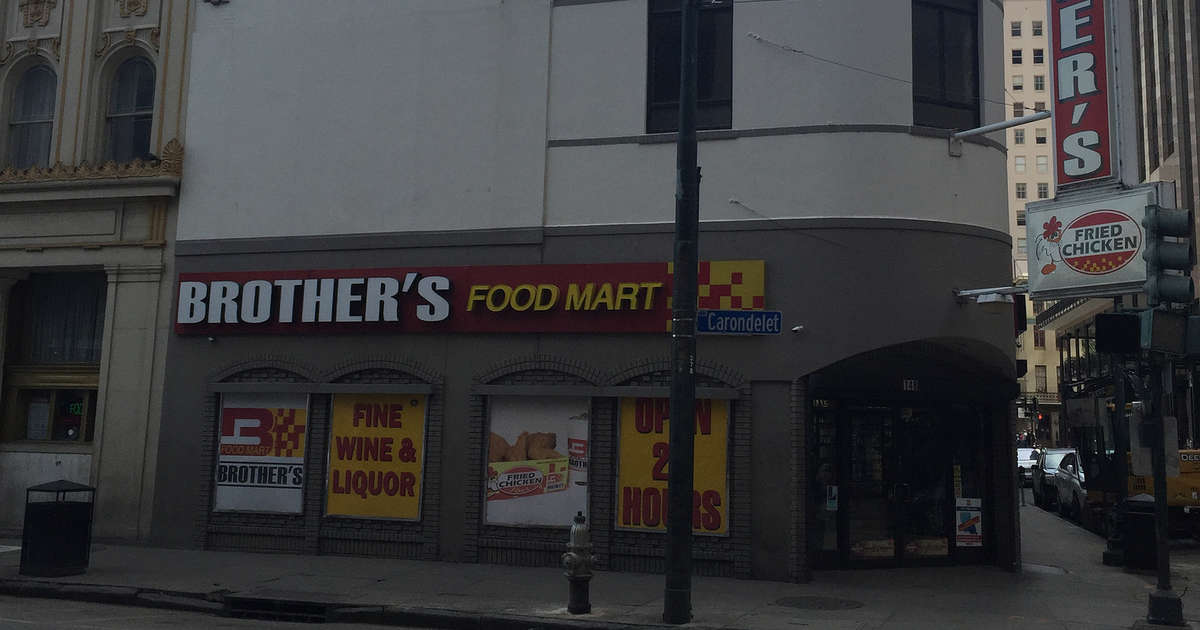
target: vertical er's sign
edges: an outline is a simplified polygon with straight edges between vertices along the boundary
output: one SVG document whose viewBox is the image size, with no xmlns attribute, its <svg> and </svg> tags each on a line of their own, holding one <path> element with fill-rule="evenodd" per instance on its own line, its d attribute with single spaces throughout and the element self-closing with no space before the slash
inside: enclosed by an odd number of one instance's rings
<svg viewBox="0 0 1200 630">
<path fill-rule="evenodd" d="M 1105 16 L 1105 0 L 1049 0 L 1051 30 L 1055 103 L 1053 113 L 1056 141 L 1057 183 L 1062 186 L 1114 176 L 1109 94 L 1108 49 Z"/>
</svg>

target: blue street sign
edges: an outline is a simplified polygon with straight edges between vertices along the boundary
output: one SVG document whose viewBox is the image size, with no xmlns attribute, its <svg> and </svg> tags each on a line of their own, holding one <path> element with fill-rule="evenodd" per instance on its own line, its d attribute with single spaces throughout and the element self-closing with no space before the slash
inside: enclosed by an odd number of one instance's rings
<svg viewBox="0 0 1200 630">
<path fill-rule="evenodd" d="M 782 327 L 782 311 L 776 311 L 715 310 L 699 310 L 697 314 L 696 329 L 698 333 L 722 335 L 777 335 L 781 333 Z"/>
</svg>

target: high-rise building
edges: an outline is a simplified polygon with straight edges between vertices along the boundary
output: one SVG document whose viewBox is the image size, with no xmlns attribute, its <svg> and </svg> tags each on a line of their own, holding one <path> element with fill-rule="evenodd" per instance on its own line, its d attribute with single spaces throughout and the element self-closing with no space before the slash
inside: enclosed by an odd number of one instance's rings
<svg viewBox="0 0 1200 630">
<path fill-rule="evenodd" d="M 1052 99 L 1048 79 L 1051 70 L 1047 54 L 1049 47 L 1046 13 L 1047 3 L 1041 0 L 1004 0 L 1003 36 L 1005 73 L 1004 82 L 1006 112 L 1011 118 L 1046 110 Z M 1046 119 L 1007 129 L 1009 228 L 1013 237 L 1013 278 L 1016 283 L 1028 283 L 1029 248 L 1034 244 L 1027 242 L 1025 206 L 1028 202 L 1052 198 L 1055 190 L 1054 170 L 1050 166 L 1053 149 L 1052 120 Z M 1019 379 L 1021 395 L 1018 401 L 1017 431 L 1032 436 L 1036 444 L 1049 446 L 1060 444 L 1058 423 L 1061 413 L 1058 389 L 1058 354 L 1054 331 L 1036 327 L 1036 317 L 1045 305 L 1028 299 L 1026 303 L 1028 327 L 1017 339 L 1016 360 L 1027 367 L 1025 375 Z"/>
<path fill-rule="evenodd" d="M 1194 2 L 1179 0 L 1123 0 L 1115 3 L 1118 18 L 1128 24 L 1132 45 L 1132 85 L 1125 86 L 1136 115 L 1134 129 L 1123 132 L 1121 141 L 1135 144 L 1137 158 L 1121 167 L 1134 174 L 1133 180 L 1173 183 L 1177 208 L 1200 209 L 1200 146 L 1197 139 L 1197 126 L 1200 116 L 1197 86 L 1200 81 L 1200 11 Z M 1146 308 L 1146 297 L 1142 292 L 1103 298 L 1077 298 L 1058 300 L 1037 315 L 1037 325 L 1058 336 L 1062 365 L 1060 389 L 1069 405 L 1080 406 L 1086 416 L 1103 387 L 1113 385 L 1108 358 L 1095 351 L 1095 315 L 1117 309 L 1133 310 Z M 1175 397 L 1181 446 L 1200 446 L 1200 420 L 1194 412 L 1198 395 L 1192 384 L 1198 374 L 1177 379 Z"/>
</svg>

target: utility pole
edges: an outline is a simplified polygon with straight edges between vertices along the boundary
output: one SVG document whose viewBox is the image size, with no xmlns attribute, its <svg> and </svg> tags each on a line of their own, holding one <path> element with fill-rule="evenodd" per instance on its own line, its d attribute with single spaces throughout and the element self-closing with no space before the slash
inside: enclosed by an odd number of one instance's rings
<svg viewBox="0 0 1200 630">
<path fill-rule="evenodd" d="M 1152 393 L 1156 408 L 1148 428 L 1152 434 L 1151 438 L 1155 512 L 1157 589 L 1149 594 L 1147 621 L 1151 624 L 1184 626 L 1181 597 L 1172 590 L 1170 580 L 1168 526 L 1167 487 L 1166 480 L 1165 417 L 1172 412 L 1174 363 L 1168 358 L 1152 351 L 1151 356 L 1157 359 L 1151 363 Z"/>
<path fill-rule="evenodd" d="M 665 562 L 666 577 L 663 622 L 671 624 L 683 624 L 691 621 L 691 550 L 694 461 L 695 374 L 696 354 L 695 319 L 697 302 L 699 209 L 698 196 L 700 174 L 697 162 L 696 113 L 699 0 L 682 0 L 681 7 L 680 109 L 677 150 L 677 175 L 672 308 L 672 365 L 669 419 L 670 444 L 668 490 L 667 535 Z"/>
</svg>

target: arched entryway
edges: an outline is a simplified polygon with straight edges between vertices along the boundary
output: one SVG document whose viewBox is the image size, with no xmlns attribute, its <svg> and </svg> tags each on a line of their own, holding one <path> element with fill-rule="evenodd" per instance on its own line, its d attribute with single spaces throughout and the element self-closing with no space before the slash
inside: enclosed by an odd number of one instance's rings
<svg viewBox="0 0 1200 630">
<path fill-rule="evenodd" d="M 811 565 L 817 568 L 927 565 L 996 562 L 1013 553 L 1016 529 L 1007 506 L 1012 493 L 1003 457 L 1011 450 L 1009 404 L 1017 392 L 1009 357 L 977 342 L 947 340 L 906 343 L 857 355 L 808 375 L 805 380 L 805 435 L 808 479 L 806 515 L 807 550 Z"/>
</svg>

